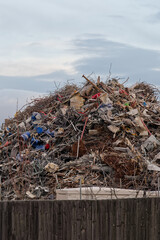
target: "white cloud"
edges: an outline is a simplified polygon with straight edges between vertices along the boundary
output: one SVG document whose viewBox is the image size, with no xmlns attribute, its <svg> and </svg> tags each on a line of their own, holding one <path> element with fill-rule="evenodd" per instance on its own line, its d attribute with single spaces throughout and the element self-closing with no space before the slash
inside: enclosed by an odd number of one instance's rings
<svg viewBox="0 0 160 240">
<path fill-rule="evenodd" d="M 5 118 L 9 118 L 13 117 L 17 110 L 17 101 L 18 103 L 18 109 L 19 109 L 23 106 L 28 102 L 30 102 L 32 98 L 39 97 L 40 95 L 40 93 L 28 91 L 15 90 L 5 89 L 4 90 L 0 90 L 0 123 L 3 123 Z"/>
<path fill-rule="evenodd" d="M 42 40 L 38 42 L 22 42 L 18 44 L 10 44 L 8 48 L 0 49 L 0 75 L 9 76 L 34 76 L 42 74 L 47 74 L 51 72 L 62 70 L 68 72 L 68 74 L 75 74 L 76 72 L 73 66 L 73 62 L 79 59 L 79 55 L 74 55 L 70 53 L 70 49 L 72 48 L 71 44 L 71 40 L 66 39 L 67 43 L 66 44 L 60 39 L 49 39 L 47 40 Z"/>
<path fill-rule="evenodd" d="M 160 71 L 160 68 L 153 68 L 150 70 L 158 72 Z"/>
<path fill-rule="evenodd" d="M 151 1 L 147 0 L 123 0 L 119 1 L 115 0 L 87 0 L 76 1 L 70 0 L 36 0 L 32 1 L 18 0 L 7 0 L 0 3 L 0 30 L 1 34 L 0 43 L 0 75 L 11 76 L 33 76 L 43 74 L 47 74 L 51 72 L 62 70 L 72 75 L 77 74 L 77 71 L 73 64 L 80 59 L 85 59 L 89 56 L 96 56 L 94 49 L 87 55 L 88 53 L 79 54 L 72 51 L 71 40 L 84 36 L 85 33 L 100 36 L 107 40 L 118 43 L 123 43 L 141 49 L 150 49 L 160 51 L 160 40 L 159 24 L 153 24 L 152 18 L 155 19 L 158 15 L 160 4 L 158 0 Z M 108 58 L 113 56 L 109 55 Z"/>
<path fill-rule="evenodd" d="M 23 58 L 18 60 L 18 59 L 7 61 L 0 60 L 0 75 L 7 76 L 35 76 L 43 74 L 47 74 L 51 72 L 62 71 L 64 71 L 69 74 L 75 74 L 76 72 L 72 64 L 78 58 L 72 58 L 72 61 L 71 58 L 69 63 L 69 59 L 65 55 L 63 58 L 47 59 L 46 60 L 41 58 Z"/>
</svg>

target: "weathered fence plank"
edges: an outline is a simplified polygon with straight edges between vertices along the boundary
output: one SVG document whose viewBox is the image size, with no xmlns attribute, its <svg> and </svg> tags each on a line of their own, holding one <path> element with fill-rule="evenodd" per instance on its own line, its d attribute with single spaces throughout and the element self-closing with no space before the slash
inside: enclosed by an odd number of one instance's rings
<svg viewBox="0 0 160 240">
<path fill-rule="evenodd" d="M 97 201 L 95 200 L 69 201 L 9 201 L 4 201 L 0 202 L 0 239 L 3 240 L 56 240 L 126 240 L 156 240 L 160 239 L 160 198 L 150 199 L 101 200 Z"/>
</svg>

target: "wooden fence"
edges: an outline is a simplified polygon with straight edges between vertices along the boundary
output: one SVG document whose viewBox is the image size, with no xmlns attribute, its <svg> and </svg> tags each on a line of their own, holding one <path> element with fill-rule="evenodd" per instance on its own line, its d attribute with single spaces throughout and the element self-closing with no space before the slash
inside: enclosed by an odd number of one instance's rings
<svg viewBox="0 0 160 240">
<path fill-rule="evenodd" d="M 106 240 L 160 240 L 160 198 L 151 198 L 149 199 L 136 199 L 114 200 L 98 200 L 58 201 L 14 201 L 0 202 L 0 240 L 63 240 Z"/>
</svg>

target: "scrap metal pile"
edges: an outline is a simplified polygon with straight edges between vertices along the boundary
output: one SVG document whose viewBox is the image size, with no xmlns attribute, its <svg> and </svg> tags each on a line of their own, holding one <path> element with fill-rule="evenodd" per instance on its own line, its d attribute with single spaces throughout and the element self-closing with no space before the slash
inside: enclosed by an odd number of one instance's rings
<svg viewBox="0 0 160 240">
<path fill-rule="evenodd" d="M 116 187 L 120 187 L 128 189 L 147 190 L 157 190 L 158 184 L 158 178 L 160 170 L 160 105 L 158 99 L 159 91 L 150 85 L 143 83 L 138 83 L 128 89 L 116 79 L 112 79 L 105 83 L 101 82 L 99 76 L 97 82 L 84 77 L 86 81 L 82 88 L 72 85 L 68 85 L 56 92 L 44 98 L 36 99 L 23 110 L 19 111 L 13 119 L 7 119 L 0 133 L 0 165 L 1 187 L 1 198 L 5 200 L 24 199 L 54 199 L 56 188 L 70 188 L 82 186 Z"/>
</svg>

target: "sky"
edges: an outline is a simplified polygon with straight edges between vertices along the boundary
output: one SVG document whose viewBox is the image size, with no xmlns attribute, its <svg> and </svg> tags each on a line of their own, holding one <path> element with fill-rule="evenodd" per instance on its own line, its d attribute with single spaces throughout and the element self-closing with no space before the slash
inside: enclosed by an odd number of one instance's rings
<svg viewBox="0 0 160 240">
<path fill-rule="evenodd" d="M 91 73 L 94 80 L 99 74 L 103 80 L 106 80 L 110 72 L 112 77 L 117 77 L 123 79 L 129 78 L 129 85 L 139 81 L 144 81 L 160 87 L 160 1 L 156 0 L 151 1 L 147 0 L 123 0 L 119 1 L 115 0 L 83 0 L 79 1 L 71 0 L 8 0 L 0 1 L 0 107 L 0 124 L 7 118 L 13 116 L 17 107 L 16 102 L 20 108 L 31 98 L 50 93 L 56 89 L 63 86 L 67 82 L 80 84 L 83 80 L 81 76 L 84 74 L 88 77 Z"/>
</svg>

